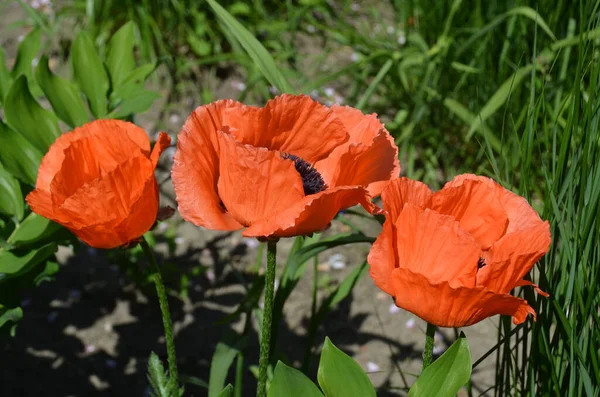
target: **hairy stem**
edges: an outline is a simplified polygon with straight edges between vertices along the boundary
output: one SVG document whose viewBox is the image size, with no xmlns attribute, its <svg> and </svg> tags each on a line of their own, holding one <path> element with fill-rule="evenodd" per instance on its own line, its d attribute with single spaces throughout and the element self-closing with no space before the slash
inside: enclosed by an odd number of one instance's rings
<svg viewBox="0 0 600 397">
<path fill-rule="evenodd" d="M 273 301 L 276 267 L 276 241 L 268 241 L 267 246 L 267 264 L 265 284 L 264 307 L 260 346 L 259 369 L 259 373 L 257 393 L 257 397 L 266 397 L 267 370 L 270 356 L 271 330 L 272 324 Z"/>
</svg>

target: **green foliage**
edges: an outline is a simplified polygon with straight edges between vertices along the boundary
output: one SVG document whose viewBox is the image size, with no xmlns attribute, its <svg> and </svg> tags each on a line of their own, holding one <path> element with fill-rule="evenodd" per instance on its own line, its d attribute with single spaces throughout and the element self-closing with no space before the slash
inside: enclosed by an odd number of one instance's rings
<svg viewBox="0 0 600 397">
<path fill-rule="evenodd" d="M 321 397 L 324 395 L 313 382 L 301 372 L 293 368 L 286 365 L 282 362 L 278 360 L 269 389 L 268 397 Z"/>
<path fill-rule="evenodd" d="M 247 338 L 241 337 L 234 332 L 227 332 L 223 338 L 223 340 L 217 344 L 215 352 L 212 358 L 210 369 L 208 395 L 210 397 L 215 397 L 221 395 L 224 387 L 228 372 L 235 358 L 245 346 L 247 342 Z"/>
<path fill-rule="evenodd" d="M 471 365 L 471 352 L 466 338 L 463 333 L 448 349 L 445 353 L 424 370 L 409 391 L 409 397 L 425 397 L 434 395 L 440 397 L 452 397 L 456 395 L 462 386 L 466 384 L 470 379 L 472 370 Z"/>
</svg>

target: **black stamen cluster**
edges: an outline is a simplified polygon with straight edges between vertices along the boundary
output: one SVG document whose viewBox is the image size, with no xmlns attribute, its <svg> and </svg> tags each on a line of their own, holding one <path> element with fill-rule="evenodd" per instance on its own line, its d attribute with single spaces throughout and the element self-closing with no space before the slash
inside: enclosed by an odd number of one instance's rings
<svg viewBox="0 0 600 397">
<path fill-rule="evenodd" d="M 325 190 L 328 188 L 319 172 L 311 165 L 308 162 L 301 158 L 292 154 L 284 153 L 281 157 L 293 161 L 297 172 L 300 174 L 303 184 L 304 194 L 307 195 L 314 194 Z"/>
<path fill-rule="evenodd" d="M 482 258 L 480 257 L 477 264 L 478 268 L 479 269 L 480 269 L 484 266 L 486 265 L 484 258 Z"/>
</svg>

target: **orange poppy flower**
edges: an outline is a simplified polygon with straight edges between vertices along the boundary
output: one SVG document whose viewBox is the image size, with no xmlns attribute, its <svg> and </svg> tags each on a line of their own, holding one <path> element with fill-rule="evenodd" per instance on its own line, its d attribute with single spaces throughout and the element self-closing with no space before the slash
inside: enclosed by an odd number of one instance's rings
<svg viewBox="0 0 600 397">
<path fill-rule="evenodd" d="M 366 115 L 355 109 L 340 106 L 326 107 L 306 96 L 283 95 L 267 102 L 264 108 L 249 106 L 230 100 L 222 100 L 198 108 L 190 115 L 179 134 L 172 175 L 180 213 L 184 219 L 199 226 L 220 230 L 235 230 L 247 227 L 243 236 L 273 238 L 308 234 L 324 229 L 340 210 L 359 204 L 372 213 L 377 209 L 371 202 L 371 197 L 378 195 L 389 180 L 398 177 L 400 169 L 397 156 L 398 151 L 391 137 L 375 115 Z"/>
<path fill-rule="evenodd" d="M 496 314 L 511 315 L 515 324 L 521 324 L 529 314 L 536 314 L 526 301 L 508 294 L 517 286 L 532 285 L 538 293 L 548 296 L 535 285 L 523 278 L 540 258 L 548 251 L 551 240 L 548 222 L 543 222 L 525 199 L 505 189 L 489 178 L 464 174 L 447 183 L 442 190 L 433 193 L 422 183 L 404 178 L 391 182 L 381 195 L 387 215 L 382 231 L 369 252 L 370 275 L 378 287 L 395 298 L 396 305 L 417 315 L 432 324 L 443 327 L 459 327 L 471 325 Z"/>
<path fill-rule="evenodd" d="M 117 120 L 96 120 L 63 135 L 56 140 L 42 160 L 35 189 L 25 198 L 33 211 L 66 227 L 87 244 L 97 248 L 112 248 L 124 245 L 140 237 L 152 227 L 157 217 L 159 201 L 158 189 L 154 173 L 160 154 L 171 143 L 168 134 L 161 133 L 152 151 L 146 132 L 133 124 Z"/>
</svg>

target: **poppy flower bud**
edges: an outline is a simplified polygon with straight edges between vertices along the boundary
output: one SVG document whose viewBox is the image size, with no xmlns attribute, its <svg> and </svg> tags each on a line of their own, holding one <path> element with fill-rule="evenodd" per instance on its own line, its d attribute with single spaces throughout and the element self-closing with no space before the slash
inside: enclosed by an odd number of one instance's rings
<svg viewBox="0 0 600 397">
<path fill-rule="evenodd" d="M 35 189 L 25 198 L 33 211 L 66 227 L 88 245 L 98 248 L 112 248 L 125 245 L 139 238 L 152 227 L 158 217 L 159 193 L 154 173 L 160 154 L 171 143 L 168 134 L 161 133 L 152 151 L 148 136 L 144 130 L 131 123 L 118 120 L 96 120 L 63 135 L 56 140 L 42 160 Z"/>
<path fill-rule="evenodd" d="M 510 295 L 510 291 L 518 286 L 533 286 L 539 294 L 548 296 L 536 286 L 523 278 L 540 258 L 548 251 L 551 241 L 549 223 L 542 221 L 525 199 L 507 190 L 489 178 L 464 173 L 448 183 L 441 190 L 434 193 L 422 183 L 404 178 L 391 182 L 382 193 L 386 219 L 381 233 L 369 252 L 370 275 L 379 288 L 394 297 L 396 305 L 417 315 L 432 324 L 442 327 L 461 327 L 471 325 L 491 316 L 499 314 L 512 316 L 515 324 L 524 322 L 528 314 L 536 314 L 525 300 Z"/>
<path fill-rule="evenodd" d="M 179 134 L 172 177 L 181 216 L 196 225 L 218 230 L 237 230 L 246 227 L 243 236 L 270 239 L 310 234 L 325 229 L 340 210 L 359 204 L 373 214 L 379 210 L 371 202 L 371 198 L 377 196 L 388 182 L 399 177 L 398 150 L 391 136 L 375 115 L 366 115 L 356 109 L 340 106 L 327 107 L 304 95 L 295 96 L 285 94 L 268 101 L 264 108 L 249 106 L 230 100 L 222 100 L 198 108 L 190 115 Z"/>
</svg>

